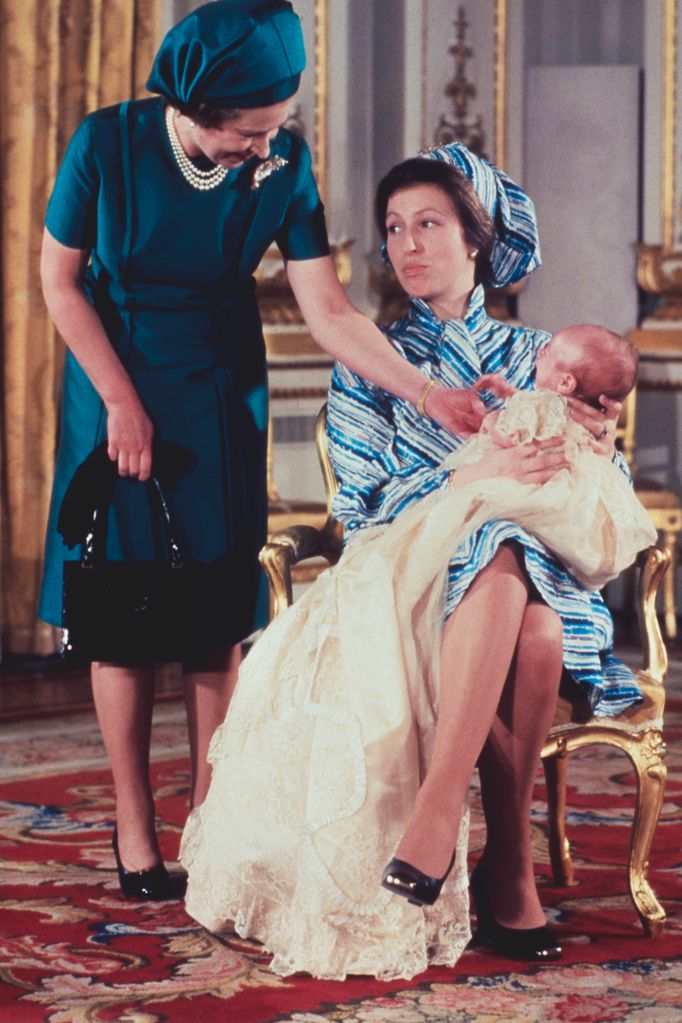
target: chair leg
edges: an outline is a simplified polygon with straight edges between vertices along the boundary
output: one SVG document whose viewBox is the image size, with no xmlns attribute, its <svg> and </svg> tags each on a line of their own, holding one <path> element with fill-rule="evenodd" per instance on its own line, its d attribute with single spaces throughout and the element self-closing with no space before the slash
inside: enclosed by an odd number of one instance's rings
<svg viewBox="0 0 682 1023">
<path fill-rule="evenodd" d="M 662 933 L 666 915 L 665 911 L 658 901 L 647 879 L 648 860 L 653 837 L 659 818 L 667 772 L 664 762 L 665 748 L 660 731 L 655 729 L 644 732 L 632 747 L 631 758 L 637 777 L 637 792 L 628 868 L 628 879 L 631 897 L 644 929 L 649 937 L 657 937 Z"/>
<path fill-rule="evenodd" d="M 567 777 L 567 755 L 564 751 L 542 759 L 546 783 L 547 795 L 549 852 L 554 880 L 557 885 L 570 886 L 575 885 L 573 864 L 570 852 L 570 844 L 565 832 L 566 797 Z"/>
<path fill-rule="evenodd" d="M 677 634 L 675 590 L 676 533 L 664 530 L 662 533 L 663 545 L 666 550 L 670 552 L 671 558 L 670 565 L 664 577 L 662 585 L 663 591 L 663 603 L 665 634 L 668 639 L 674 639 Z"/>
</svg>

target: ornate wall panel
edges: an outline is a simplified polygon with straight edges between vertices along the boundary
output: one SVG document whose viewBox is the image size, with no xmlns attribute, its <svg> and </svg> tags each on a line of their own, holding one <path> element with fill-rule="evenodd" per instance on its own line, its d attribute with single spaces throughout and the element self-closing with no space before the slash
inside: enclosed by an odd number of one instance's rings
<svg viewBox="0 0 682 1023">
<path fill-rule="evenodd" d="M 646 100 L 647 127 L 644 170 L 645 200 L 643 240 L 639 247 L 638 282 L 645 292 L 658 298 L 657 306 L 642 321 L 640 330 L 633 332 L 634 341 L 645 351 L 679 353 L 682 349 L 682 176 L 680 172 L 680 134 L 678 127 L 682 82 L 679 38 L 680 28 L 680 0 L 655 0 L 647 10 L 647 33 L 648 81 L 652 80 L 651 94 Z M 660 375 L 662 366 L 658 363 L 650 381 Z M 659 71 L 656 77 L 654 70 L 657 58 Z"/>
<path fill-rule="evenodd" d="M 450 0 L 421 0 L 422 65 L 424 70 L 421 88 L 421 145 L 426 146 L 438 141 L 448 141 L 454 134 L 494 160 L 499 159 L 496 120 L 495 84 L 496 64 L 495 30 L 499 4 L 494 2 L 482 4 L 476 2 L 454 3 Z M 453 133 L 454 126 L 461 130 Z"/>
</svg>

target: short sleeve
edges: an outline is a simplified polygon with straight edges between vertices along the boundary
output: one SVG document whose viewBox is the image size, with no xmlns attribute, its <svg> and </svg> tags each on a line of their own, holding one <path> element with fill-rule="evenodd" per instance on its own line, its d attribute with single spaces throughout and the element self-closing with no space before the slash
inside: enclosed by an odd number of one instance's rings
<svg viewBox="0 0 682 1023">
<path fill-rule="evenodd" d="M 299 165 L 292 196 L 283 222 L 276 236 L 276 242 L 286 260 L 304 260 L 328 255 L 330 251 L 323 206 L 312 171 L 312 163 L 309 149 L 301 139 L 301 146 L 298 156 Z"/>
<path fill-rule="evenodd" d="M 99 176 L 93 154 L 92 139 L 92 118 L 85 118 L 72 138 L 58 172 L 46 213 L 46 228 L 57 241 L 70 248 L 90 249 L 94 246 L 96 234 L 97 200 L 99 185 Z"/>
</svg>

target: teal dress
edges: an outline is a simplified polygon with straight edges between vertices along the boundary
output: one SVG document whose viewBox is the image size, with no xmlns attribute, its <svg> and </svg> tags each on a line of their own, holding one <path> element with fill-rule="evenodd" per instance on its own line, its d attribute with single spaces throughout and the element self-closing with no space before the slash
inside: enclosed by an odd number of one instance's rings
<svg viewBox="0 0 682 1023">
<path fill-rule="evenodd" d="M 329 252 L 322 204 L 312 175 L 310 152 L 301 137 L 282 129 L 271 144 L 271 153 L 287 161 L 253 189 L 254 159 L 229 172 L 223 183 L 211 191 L 198 191 L 187 183 L 175 161 L 165 129 L 163 99 L 153 98 L 103 109 L 88 116 L 74 135 L 58 175 L 47 211 L 46 228 L 60 243 L 92 253 L 85 280 L 87 292 L 154 425 L 154 439 L 171 442 L 182 449 L 181 467 L 164 491 L 184 557 L 220 565 L 225 584 L 206 610 L 207 621 L 216 623 L 207 642 L 215 648 L 237 642 L 266 622 L 267 596 L 257 558 L 267 527 L 266 464 L 268 406 L 265 352 L 252 275 L 267 248 L 275 240 L 286 259 L 299 260 L 323 256 Z M 80 556 L 80 547 L 67 548 L 56 528 L 63 495 L 77 467 L 106 437 L 106 412 L 101 400 L 71 352 L 67 352 L 63 383 L 61 428 L 47 538 L 40 618 L 61 626 L 63 562 Z M 108 518 L 107 557 L 116 560 L 164 558 L 166 545 L 146 486 L 133 479 L 116 481 Z"/>
</svg>

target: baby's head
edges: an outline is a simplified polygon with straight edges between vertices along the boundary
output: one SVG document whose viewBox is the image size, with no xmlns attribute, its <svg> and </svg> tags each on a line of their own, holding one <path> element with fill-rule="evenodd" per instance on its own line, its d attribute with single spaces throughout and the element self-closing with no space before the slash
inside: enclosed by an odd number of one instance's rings
<svg viewBox="0 0 682 1023">
<path fill-rule="evenodd" d="M 536 386 L 553 390 L 566 396 L 571 395 L 598 407 L 600 394 L 615 400 L 622 401 L 635 385 L 638 361 L 638 352 L 626 339 L 603 327 L 591 325 L 573 325 L 558 331 L 537 355 Z"/>
</svg>

